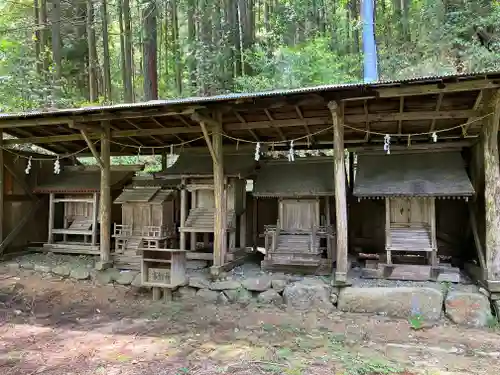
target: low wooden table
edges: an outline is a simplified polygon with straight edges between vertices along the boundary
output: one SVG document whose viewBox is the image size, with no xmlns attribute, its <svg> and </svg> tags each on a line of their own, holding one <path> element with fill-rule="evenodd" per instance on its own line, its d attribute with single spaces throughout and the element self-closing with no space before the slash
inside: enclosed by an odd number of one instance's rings
<svg viewBox="0 0 500 375">
<path fill-rule="evenodd" d="M 139 248 L 137 252 L 141 257 L 141 280 L 143 286 L 151 286 L 153 290 L 153 299 L 157 300 L 161 298 L 161 292 L 163 289 L 163 295 L 166 302 L 172 300 L 172 290 L 187 283 L 186 266 L 186 250 L 175 249 L 149 248 Z"/>
</svg>

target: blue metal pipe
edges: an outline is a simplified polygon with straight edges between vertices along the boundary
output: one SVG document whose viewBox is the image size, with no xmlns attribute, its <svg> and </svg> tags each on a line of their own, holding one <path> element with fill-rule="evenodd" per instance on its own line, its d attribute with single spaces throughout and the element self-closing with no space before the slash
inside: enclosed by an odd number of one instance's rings
<svg viewBox="0 0 500 375">
<path fill-rule="evenodd" d="M 366 83 L 378 81 L 377 53 L 374 29 L 374 0 L 361 0 L 361 14 L 363 25 L 362 41 L 364 58 L 364 82 Z"/>
</svg>

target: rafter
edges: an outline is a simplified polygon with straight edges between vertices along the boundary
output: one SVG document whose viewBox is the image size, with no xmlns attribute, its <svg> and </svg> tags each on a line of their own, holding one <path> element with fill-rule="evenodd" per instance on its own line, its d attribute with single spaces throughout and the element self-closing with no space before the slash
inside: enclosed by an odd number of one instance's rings
<svg viewBox="0 0 500 375">
<path fill-rule="evenodd" d="M 152 119 L 156 124 L 162 128 L 166 128 L 166 127 L 153 117 L 151 117 L 151 121 Z M 185 140 L 179 136 L 175 134 L 174 133 L 174 137 L 178 139 L 182 144 L 183 142 L 184 144 Z M 163 145 L 164 142 L 160 140 L 160 143 Z M 191 145 L 187 144 L 185 144 L 189 146 Z M 156 137 L 155 139 L 157 139 Z"/>
<path fill-rule="evenodd" d="M 440 93 L 437 100 L 435 111 L 437 112 L 440 110 L 444 95 L 444 93 Z M 433 132 L 435 130 L 436 120 L 437 119 L 432 119 L 432 121 L 429 129 L 429 133 Z"/>
<path fill-rule="evenodd" d="M 132 121 L 128 119 L 123 119 L 132 126 L 136 128 L 136 129 L 140 129 L 141 128 Z M 159 144 L 161 145 L 164 143 L 161 140 L 153 136 L 150 136 L 151 140 L 152 139 Z"/>
<path fill-rule="evenodd" d="M 368 142 L 370 141 L 370 123 L 368 119 L 369 112 L 368 111 L 368 104 L 367 100 L 364 100 L 363 104 L 364 112 L 366 119 L 365 124 L 366 130 L 365 141 Z"/>
<path fill-rule="evenodd" d="M 400 114 L 403 113 L 404 107 L 404 97 L 402 97 L 400 98 L 399 107 L 399 112 Z M 402 121 L 404 121 L 400 119 L 399 121 L 398 119 L 398 134 L 402 134 Z"/>
<path fill-rule="evenodd" d="M 280 128 L 274 126 L 274 121 L 275 121 L 267 109 L 264 109 L 264 111 L 269 120 L 270 124 L 269 127 L 274 128 L 275 128 L 278 134 L 281 138 L 282 140 L 286 140 L 286 138 Z"/>
<path fill-rule="evenodd" d="M 478 110 L 482 102 L 483 96 L 483 90 L 482 92 L 481 90 L 476 98 L 473 108 L 473 110 Z M 463 126 L 463 132 L 464 136 L 466 135 L 468 130 L 472 124 L 472 121 L 478 116 L 474 116 L 467 119 L 466 125 Z"/>
<path fill-rule="evenodd" d="M 315 140 L 311 133 L 309 128 L 306 123 L 305 125 L 304 123 L 304 128 L 310 139 L 313 143 L 314 143 Z M 297 114 L 301 120 L 304 120 L 304 117 L 302 112 L 300 108 L 300 106 L 296 105 L 295 108 L 295 110 Z"/>
<path fill-rule="evenodd" d="M 233 110 L 233 111 L 235 115 L 241 123 L 247 123 L 246 121 L 237 110 Z M 260 138 L 257 135 L 252 129 L 248 129 L 249 132 L 252 136 L 257 142 L 260 142 Z"/>
</svg>

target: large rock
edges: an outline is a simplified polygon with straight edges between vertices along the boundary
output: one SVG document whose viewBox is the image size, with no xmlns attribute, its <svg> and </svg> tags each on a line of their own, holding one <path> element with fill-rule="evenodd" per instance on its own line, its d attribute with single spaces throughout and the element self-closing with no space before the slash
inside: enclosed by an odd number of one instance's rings
<svg viewBox="0 0 500 375">
<path fill-rule="evenodd" d="M 229 301 L 227 297 L 224 293 L 225 292 L 219 292 L 218 296 L 217 301 L 218 304 L 225 305 L 229 304 Z"/>
<path fill-rule="evenodd" d="M 88 269 L 82 267 L 78 267 L 71 270 L 70 275 L 70 277 L 79 280 L 85 280 L 89 278 L 90 277 L 90 273 Z"/>
<path fill-rule="evenodd" d="M 134 271 L 121 271 L 118 275 L 115 280 L 117 284 L 124 285 L 130 285 L 138 273 Z"/>
<path fill-rule="evenodd" d="M 241 288 L 242 286 L 240 282 L 233 280 L 227 280 L 223 281 L 216 281 L 211 283 L 210 288 L 211 290 L 218 291 L 228 290 L 237 289 Z"/>
<path fill-rule="evenodd" d="M 230 302 L 234 303 L 238 303 L 244 305 L 246 305 L 250 303 L 252 299 L 252 295 L 248 290 L 243 288 L 238 288 L 240 289 L 226 290 L 224 292 Z"/>
<path fill-rule="evenodd" d="M 487 325 L 492 318 L 490 302 L 484 294 L 478 293 L 473 293 L 457 291 L 452 291 L 447 295 L 445 302 L 445 312 L 447 317 L 455 323 L 475 327 L 482 327 Z"/>
<path fill-rule="evenodd" d="M 200 276 L 190 276 L 188 285 L 191 287 L 201 289 L 207 289 L 209 288 L 211 283 L 210 282 L 206 277 Z"/>
<path fill-rule="evenodd" d="M 133 287 L 138 288 L 140 288 L 142 285 L 142 277 L 141 273 L 138 273 L 134 278 L 130 285 Z"/>
<path fill-rule="evenodd" d="M 270 289 L 259 294 L 257 298 L 258 303 L 268 304 L 272 304 L 279 305 L 283 304 L 283 297 L 275 290 Z"/>
<path fill-rule="evenodd" d="M 250 291 L 254 291 L 261 292 L 265 291 L 271 288 L 271 284 L 272 280 L 268 275 L 261 275 L 263 276 L 248 278 L 243 280 L 241 283 L 243 287 Z"/>
<path fill-rule="evenodd" d="M 176 295 L 181 299 L 191 299 L 195 297 L 196 296 L 197 290 L 194 288 L 187 286 L 183 286 L 178 289 L 177 288 Z"/>
<path fill-rule="evenodd" d="M 196 298 L 203 302 L 210 303 L 217 303 L 219 296 L 219 292 L 207 289 L 199 289 L 196 294 Z"/>
<path fill-rule="evenodd" d="M 271 285 L 272 283 L 272 289 L 279 293 L 283 292 L 288 282 L 286 279 L 273 279 Z"/>
<path fill-rule="evenodd" d="M 60 265 L 53 268 L 52 271 L 55 274 L 63 277 L 67 277 L 69 276 L 71 272 L 71 268 L 69 266 L 65 265 Z"/>
<path fill-rule="evenodd" d="M 31 270 L 35 269 L 34 268 L 34 265 L 32 261 L 28 260 L 21 260 L 20 263 L 20 267 L 24 269 Z"/>
<path fill-rule="evenodd" d="M 104 285 L 112 283 L 120 276 L 120 271 L 114 268 L 110 268 L 103 271 L 96 271 L 95 279 L 99 284 Z"/>
<path fill-rule="evenodd" d="M 440 319 L 443 302 L 443 294 L 439 289 L 420 287 L 396 287 L 392 288 L 380 287 L 367 288 L 359 287 L 349 287 L 341 290 L 338 299 L 338 307 L 341 311 L 365 313 L 375 313 L 402 318 L 408 318 L 415 315 L 419 315 L 423 320 L 435 320 Z"/>
<path fill-rule="evenodd" d="M 323 281 L 319 279 L 306 278 L 304 279 L 293 283 L 286 286 L 283 293 L 284 301 L 287 305 L 289 307 L 299 310 L 307 310 L 313 308 L 325 310 L 332 310 L 334 307 L 330 301 L 331 287 Z"/>
<path fill-rule="evenodd" d="M 52 269 L 49 265 L 39 264 L 35 264 L 34 266 L 34 270 L 38 272 L 49 273 L 53 270 Z"/>
</svg>

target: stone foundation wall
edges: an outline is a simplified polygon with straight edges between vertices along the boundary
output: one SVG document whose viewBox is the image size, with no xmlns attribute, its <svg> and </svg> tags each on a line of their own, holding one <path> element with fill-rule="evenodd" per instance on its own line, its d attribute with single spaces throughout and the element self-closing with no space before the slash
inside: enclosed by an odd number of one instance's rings
<svg viewBox="0 0 500 375">
<path fill-rule="evenodd" d="M 195 299 L 204 303 L 247 305 L 253 303 L 264 304 L 302 311 L 315 310 L 328 313 L 337 309 L 346 312 L 375 314 L 432 323 L 446 317 L 455 323 L 475 327 L 489 326 L 496 323 L 488 296 L 473 285 L 464 285 L 457 289 L 451 289 L 444 284 L 429 283 L 424 286 L 367 287 L 363 286 L 346 287 L 340 290 L 331 286 L 328 278 L 295 276 L 291 275 L 264 273 L 254 264 L 242 271 L 216 281 L 210 280 L 208 269 L 190 269 L 188 283 L 173 292 L 174 300 Z M 71 261 L 58 260 L 63 256 L 48 257 L 42 254 L 31 254 L 5 264 L 12 270 L 22 268 L 79 280 L 90 280 L 100 285 L 112 284 L 129 285 L 135 288 L 141 288 L 140 273 L 135 271 L 120 271 L 114 268 L 103 271 L 95 271 L 92 257 L 70 257 Z"/>
</svg>

